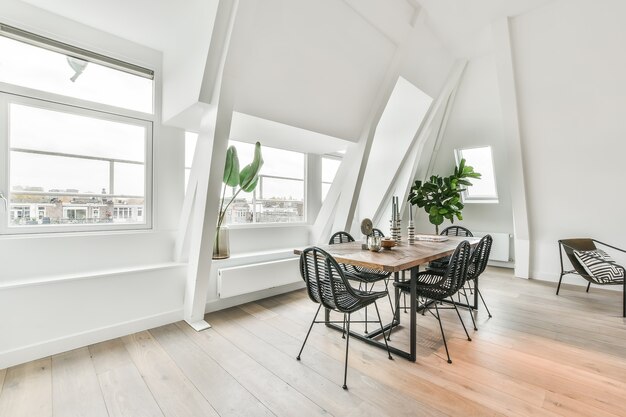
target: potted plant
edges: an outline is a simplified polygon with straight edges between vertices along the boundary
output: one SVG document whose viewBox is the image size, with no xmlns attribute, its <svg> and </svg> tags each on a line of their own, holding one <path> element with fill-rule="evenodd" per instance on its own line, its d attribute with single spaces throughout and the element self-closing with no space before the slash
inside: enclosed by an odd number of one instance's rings
<svg viewBox="0 0 626 417">
<path fill-rule="evenodd" d="M 481 179 L 481 174 L 474 171 L 473 167 L 465 165 L 465 159 L 462 159 L 459 164 L 454 170 L 454 174 L 447 177 L 442 177 L 438 175 L 433 175 L 426 182 L 416 181 L 411 188 L 408 199 L 410 203 L 424 209 L 428 214 L 430 223 L 434 225 L 436 234 L 439 234 L 439 227 L 447 218 L 453 224 L 455 216 L 458 220 L 462 220 L 462 211 L 464 207 L 461 197 L 461 193 L 467 189 L 462 186 L 468 187 L 473 184 L 467 178 Z"/>
<path fill-rule="evenodd" d="M 264 161 L 261 152 L 261 144 L 256 142 L 255 147 L 253 161 L 239 171 L 239 161 L 235 146 L 231 146 L 227 149 L 223 180 L 224 186 L 218 216 L 216 235 L 213 252 L 213 259 L 225 259 L 230 256 L 229 243 L 229 230 L 227 226 L 223 224 L 225 217 L 228 208 L 242 191 L 246 193 L 252 192 L 256 188 L 258 181 L 258 176 Z M 225 193 L 227 187 L 239 187 L 227 203 L 225 205 Z"/>
</svg>

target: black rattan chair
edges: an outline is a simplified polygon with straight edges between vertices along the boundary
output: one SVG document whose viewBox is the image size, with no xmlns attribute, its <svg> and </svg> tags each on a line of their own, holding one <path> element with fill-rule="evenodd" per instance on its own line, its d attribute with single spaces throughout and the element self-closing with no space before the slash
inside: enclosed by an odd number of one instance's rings
<svg viewBox="0 0 626 417">
<path fill-rule="evenodd" d="M 468 290 L 472 291 L 472 283 L 475 290 L 482 301 L 490 319 L 492 316 L 488 308 L 477 284 L 478 278 L 485 270 L 488 262 L 493 241 L 492 235 L 484 235 L 473 250 L 469 261 L 466 282 L 466 286 Z M 475 331 L 477 328 L 473 315 L 472 309 L 470 307 L 470 313 Z M 465 297 L 467 305 L 469 305 L 469 301 L 467 295 L 465 286 L 462 291 Z"/>
<path fill-rule="evenodd" d="M 374 303 L 383 338 L 387 347 L 388 357 L 392 359 L 384 332 L 383 326 L 376 300 L 383 298 L 387 295 L 387 291 L 375 292 L 360 291 L 351 286 L 343 270 L 331 255 L 318 247 L 311 247 L 304 250 L 300 256 L 300 273 L 306 285 L 309 298 L 319 306 L 308 331 L 296 360 L 301 360 L 301 355 L 314 323 L 327 323 L 323 321 L 316 321 L 317 317 L 322 306 L 327 309 L 345 314 L 343 322 L 347 324 L 346 350 L 343 388 L 347 390 L 347 374 L 348 352 L 350 333 L 351 314 Z"/>
<path fill-rule="evenodd" d="M 464 227 L 460 226 L 450 226 L 443 229 L 440 233 L 440 235 L 454 236 L 469 237 L 473 237 L 473 236 L 472 232 L 468 229 Z"/>
<path fill-rule="evenodd" d="M 373 269 L 367 268 L 344 264 L 339 264 L 343 269 L 348 279 L 359 282 L 359 289 L 361 290 L 372 291 L 374 286 L 378 282 L 383 281 L 385 285 L 385 289 L 387 293 L 390 306 L 393 314 L 393 303 L 388 291 L 388 286 L 390 273 Z M 353 242 L 356 240 L 347 232 L 341 231 L 333 234 L 329 241 L 329 245 L 343 243 Z M 365 333 L 368 333 L 367 320 L 367 309 L 366 307 L 365 312 L 366 323 L 365 324 Z M 382 234 L 379 229 L 374 229 L 373 234 L 375 235 L 376 231 Z"/>
<path fill-rule="evenodd" d="M 471 252 L 471 247 L 468 241 L 463 241 L 457 247 L 451 258 L 447 268 L 443 273 L 432 270 L 428 270 L 418 273 L 417 278 L 417 289 L 418 305 L 421 298 L 423 302 L 422 308 L 425 309 L 438 320 L 448 360 L 448 363 L 452 363 L 449 353 L 440 315 L 438 310 L 443 309 L 454 308 L 460 320 L 468 340 L 472 341 L 468 333 L 459 311 L 452 297 L 455 294 L 462 288 L 466 281 L 468 265 Z M 410 293 L 410 282 L 399 282 L 394 284 L 404 293 Z M 440 301 L 451 301 L 451 307 L 446 307 L 438 306 Z M 431 311 L 433 304 L 435 309 L 436 314 Z"/>
<path fill-rule="evenodd" d="M 440 235 L 453 236 L 469 237 L 473 237 L 472 232 L 468 229 L 464 227 L 460 226 L 450 226 L 443 229 L 440 233 Z M 431 269 L 438 270 L 443 272 L 446 268 L 451 257 L 447 256 L 430 262 L 428 268 Z"/>
<path fill-rule="evenodd" d="M 591 238 L 576 238 L 572 239 L 563 239 L 558 241 L 559 245 L 559 253 L 560 257 L 561 271 L 556 293 L 558 296 L 562 280 L 564 275 L 571 274 L 578 275 L 588 281 L 586 292 L 588 292 L 592 283 L 598 285 L 623 285 L 623 317 L 626 317 L 626 281 L 624 278 L 626 275 L 626 270 L 622 266 L 610 261 L 595 260 L 595 262 L 621 271 L 621 277 L 603 276 L 602 277 L 589 274 L 575 255 L 573 251 L 594 251 L 598 249 L 596 245 L 597 244 L 625 253 L 626 250 L 613 246 Z M 573 270 L 564 270 L 562 253 L 564 252 L 574 268 Z"/>
<path fill-rule="evenodd" d="M 384 238 L 385 236 L 383 232 L 379 229 L 374 228 L 372 231 L 372 236 Z"/>
</svg>

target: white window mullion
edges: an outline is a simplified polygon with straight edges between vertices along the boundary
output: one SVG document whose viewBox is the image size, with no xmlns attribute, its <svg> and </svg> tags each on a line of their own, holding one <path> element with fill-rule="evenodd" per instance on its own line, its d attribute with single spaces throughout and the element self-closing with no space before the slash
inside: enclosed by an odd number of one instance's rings
<svg viewBox="0 0 626 417">
<path fill-rule="evenodd" d="M 4 233 L 6 231 L 8 224 L 8 220 L 11 213 L 11 207 L 8 200 L 9 198 L 9 186 L 8 182 L 9 174 L 8 137 L 9 133 L 8 112 L 8 101 L 4 95 L 0 95 L 0 191 L 6 200 L 1 198 L 0 199 L 0 233 Z"/>
</svg>

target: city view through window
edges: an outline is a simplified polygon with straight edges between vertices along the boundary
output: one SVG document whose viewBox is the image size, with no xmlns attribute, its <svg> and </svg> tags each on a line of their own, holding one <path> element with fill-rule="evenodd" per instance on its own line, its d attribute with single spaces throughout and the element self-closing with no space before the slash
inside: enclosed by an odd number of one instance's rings
<svg viewBox="0 0 626 417">
<path fill-rule="evenodd" d="M 252 193 L 240 192 L 227 210 L 225 224 L 276 223 L 299 222 L 305 222 L 305 154 L 285 150 L 262 146 L 262 152 L 264 164 L 260 172 L 258 185 Z M 234 145 L 237 150 L 241 169 L 253 160 L 254 144 L 230 140 L 229 146 Z M 196 142 L 197 134 L 187 133 L 186 140 L 187 167 L 191 167 L 191 161 Z M 227 204 L 237 189 L 223 186 L 222 191 Z"/>
<path fill-rule="evenodd" d="M 79 224 L 144 223 L 145 203 L 145 165 L 146 127 L 138 125 L 18 104 L 9 104 L 10 177 L 9 226 Z"/>
<path fill-rule="evenodd" d="M 8 176 L 0 175 L 0 190 L 7 192 L 3 197 L 8 209 L 8 226 L 17 229 L 28 230 L 25 226 L 40 226 L 30 230 L 47 231 L 45 226 L 80 225 L 147 225 L 150 219 L 150 173 L 151 121 L 153 110 L 153 71 L 76 48 L 66 54 L 63 44 L 39 36 L 35 42 L 32 35 L 12 33 L 11 37 L 0 36 L 0 81 L 4 87 L 0 93 L 0 114 L 4 115 L 8 128 L 0 130 L 0 146 L 9 152 L 0 154 L 9 167 Z"/>
</svg>

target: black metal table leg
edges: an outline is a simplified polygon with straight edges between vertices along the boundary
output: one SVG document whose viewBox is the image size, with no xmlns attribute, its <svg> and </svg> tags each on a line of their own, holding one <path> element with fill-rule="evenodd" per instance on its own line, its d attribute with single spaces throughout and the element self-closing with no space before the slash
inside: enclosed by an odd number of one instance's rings
<svg viewBox="0 0 626 417">
<path fill-rule="evenodd" d="M 416 324 L 417 307 L 416 304 L 417 303 L 416 286 L 417 276 L 419 271 L 419 267 L 418 266 L 411 268 L 410 289 L 410 312 L 411 310 L 410 319 L 410 353 L 409 360 L 415 362 L 416 360 L 416 335 L 417 331 Z"/>
</svg>

